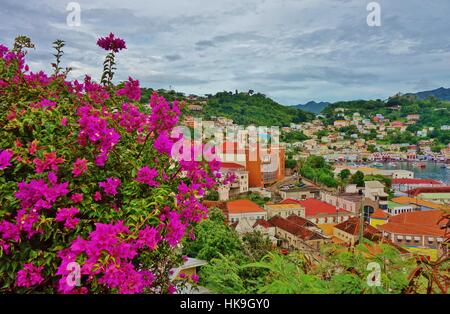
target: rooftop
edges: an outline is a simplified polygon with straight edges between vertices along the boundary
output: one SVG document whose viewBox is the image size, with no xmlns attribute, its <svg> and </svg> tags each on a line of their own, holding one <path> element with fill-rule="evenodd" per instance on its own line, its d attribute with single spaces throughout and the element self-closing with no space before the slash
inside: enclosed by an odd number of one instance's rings
<svg viewBox="0 0 450 314">
<path fill-rule="evenodd" d="M 238 200 L 230 201 L 226 203 L 229 214 L 250 213 L 254 213 L 259 212 L 263 213 L 267 212 L 255 203 L 249 200 L 245 199 L 241 200 Z"/>
<path fill-rule="evenodd" d="M 358 217 L 354 217 L 342 222 L 334 227 L 338 229 L 354 236 L 358 235 L 359 234 L 360 224 L 360 218 Z M 365 222 L 363 230 L 364 232 L 363 236 L 369 239 L 373 239 L 381 234 L 379 230 Z"/>
<path fill-rule="evenodd" d="M 229 162 L 222 162 L 221 164 L 221 168 L 224 169 L 245 169 L 245 166 L 237 163 Z"/>
<path fill-rule="evenodd" d="M 370 218 L 379 219 L 387 219 L 389 218 L 389 214 L 378 208 L 371 214 Z"/>
<path fill-rule="evenodd" d="M 392 184 L 411 184 L 415 185 L 420 184 L 441 185 L 442 185 L 442 182 L 431 179 L 410 178 L 399 178 L 397 179 L 392 179 Z"/>
<path fill-rule="evenodd" d="M 308 198 L 310 199 L 302 200 L 287 199 L 280 202 L 283 204 L 298 204 L 302 205 L 305 209 L 305 216 L 310 217 L 320 215 L 334 215 L 337 213 L 348 214 L 352 213 L 343 209 L 338 209 L 334 206 L 325 202 L 312 198 Z"/>
<path fill-rule="evenodd" d="M 450 186 L 441 186 L 437 187 L 422 187 L 409 190 L 406 193 L 411 196 L 416 196 L 423 193 L 445 193 L 450 192 Z"/>
<path fill-rule="evenodd" d="M 401 196 L 402 197 L 393 198 L 392 201 L 402 204 L 413 204 L 435 209 L 445 210 L 445 209 L 449 210 L 450 206 L 446 205 L 438 204 L 431 202 L 411 197 Z"/>
<path fill-rule="evenodd" d="M 290 210 L 302 208 L 303 207 L 299 204 L 289 203 L 280 203 L 278 204 L 266 204 L 266 206 L 264 206 L 268 209 L 283 210 Z"/>
<path fill-rule="evenodd" d="M 388 223 L 379 226 L 380 229 L 387 232 L 414 235 L 420 235 L 443 236 L 445 235 L 445 231 L 442 227 L 448 223 L 448 219 L 443 219 L 443 212 L 439 210 L 433 210 L 431 211 L 420 211 L 403 213 L 389 218 Z"/>
<path fill-rule="evenodd" d="M 365 181 L 365 187 L 368 188 L 384 188 L 384 186 L 381 182 L 377 181 Z"/>
<path fill-rule="evenodd" d="M 281 229 L 304 240 L 313 240 L 324 239 L 325 237 L 318 233 L 310 230 L 290 220 L 283 218 L 279 216 L 275 216 L 267 221 L 276 227 Z"/>
</svg>

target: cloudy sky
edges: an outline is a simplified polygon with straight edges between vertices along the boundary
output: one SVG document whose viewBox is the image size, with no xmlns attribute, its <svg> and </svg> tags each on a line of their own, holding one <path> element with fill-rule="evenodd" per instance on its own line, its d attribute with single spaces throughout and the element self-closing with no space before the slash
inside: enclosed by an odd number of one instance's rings
<svg viewBox="0 0 450 314">
<path fill-rule="evenodd" d="M 116 79 L 125 79 L 129 76 L 139 79 L 142 86 L 158 88 L 172 88 L 187 93 L 205 94 L 225 90 L 253 90 L 261 92 L 286 105 L 293 105 L 311 100 L 332 101 L 356 99 L 385 98 L 397 92 L 409 92 L 450 86 L 450 0 L 379 0 L 381 11 L 381 27 L 369 27 L 366 21 L 368 0 L 129 0 L 78 0 L 81 8 L 81 26 L 67 26 L 67 4 L 71 1 L 59 0 L 35 1 L 0 0 L 0 42 L 10 46 L 16 35 L 23 34 L 31 37 L 37 48 L 29 53 L 28 58 L 32 70 L 44 69 L 49 70 L 52 59 L 51 43 L 56 39 L 64 39 L 66 43 L 64 63 L 74 68 L 72 76 L 80 79 L 85 72 L 98 79 L 105 52 L 96 46 L 96 38 L 112 32 L 126 40 L 128 49 L 119 53 Z"/>
</svg>

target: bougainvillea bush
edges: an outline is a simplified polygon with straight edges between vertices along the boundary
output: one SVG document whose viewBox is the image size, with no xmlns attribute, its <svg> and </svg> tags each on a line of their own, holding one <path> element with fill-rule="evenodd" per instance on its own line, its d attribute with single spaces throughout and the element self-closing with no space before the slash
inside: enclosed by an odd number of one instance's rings
<svg viewBox="0 0 450 314">
<path fill-rule="evenodd" d="M 218 160 L 207 161 L 202 158 L 179 160 L 172 158 L 171 149 L 180 138 L 171 138 L 171 130 L 179 123 L 180 103 L 171 103 L 154 93 L 145 105 L 138 104 L 141 96 L 138 81 L 131 78 L 117 86 L 111 84 L 114 67 L 114 54 L 125 48 L 125 42 L 111 35 L 100 39 L 97 44 L 108 52 L 100 85 L 87 75 L 82 81 L 70 81 L 59 67 L 60 53 L 55 73 L 31 72 L 25 62 L 25 52 L 19 44 L 12 51 L 0 44 L 0 293 L 174 293 L 178 283 L 170 271 L 184 262 L 178 246 L 183 237 L 191 236 L 194 225 L 207 216 L 207 210 L 201 203 L 201 196 L 216 185 L 220 177 Z M 197 276 L 183 280 L 197 281 Z"/>
</svg>

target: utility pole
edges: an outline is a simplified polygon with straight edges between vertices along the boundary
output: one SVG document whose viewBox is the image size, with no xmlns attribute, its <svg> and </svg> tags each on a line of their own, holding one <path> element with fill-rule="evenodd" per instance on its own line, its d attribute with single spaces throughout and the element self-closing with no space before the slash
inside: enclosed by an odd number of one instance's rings
<svg viewBox="0 0 450 314">
<path fill-rule="evenodd" d="M 360 211 L 360 215 L 359 238 L 359 243 L 361 244 L 363 242 L 363 238 L 364 220 L 364 202 L 362 199 Z"/>
</svg>

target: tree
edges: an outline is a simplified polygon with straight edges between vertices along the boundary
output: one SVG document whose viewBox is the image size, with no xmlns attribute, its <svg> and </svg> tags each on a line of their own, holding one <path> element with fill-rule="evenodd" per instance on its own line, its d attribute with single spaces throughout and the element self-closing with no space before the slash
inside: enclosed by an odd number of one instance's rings
<svg viewBox="0 0 450 314">
<path fill-rule="evenodd" d="M 341 170 L 339 174 L 339 178 L 343 181 L 347 180 L 350 177 L 351 173 L 349 169 L 344 169 L 342 170 Z"/>
<path fill-rule="evenodd" d="M 203 221 L 197 225 L 194 231 L 195 240 L 186 239 L 183 243 L 183 250 L 186 255 L 201 259 L 210 260 L 214 258 L 219 258 L 221 254 L 224 255 L 238 255 L 242 254 L 242 244 L 236 233 L 227 226 L 225 217 L 220 209 L 215 208 L 210 211 L 209 219 Z"/>
<path fill-rule="evenodd" d="M 360 187 L 364 186 L 364 173 L 360 171 L 356 171 L 351 177 L 351 183 L 354 184 L 355 184 Z"/>
<path fill-rule="evenodd" d="M 376 146 L 372 144 L 369 144 L 367 147 L 367 151 L 370 151 L 368 152 L 373 153 L 377 151 Z"/>
</svg>

